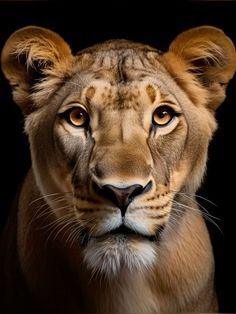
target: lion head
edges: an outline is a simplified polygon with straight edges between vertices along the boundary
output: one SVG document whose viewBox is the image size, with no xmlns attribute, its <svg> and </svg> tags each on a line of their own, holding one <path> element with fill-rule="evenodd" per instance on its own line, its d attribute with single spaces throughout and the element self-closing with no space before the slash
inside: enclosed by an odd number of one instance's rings
<svg viewBox="0 0 236 314">
<path fill-rule="evenodd" d="M 89 269 L 109 275 L 116 274 L 123 268 L 130 270 L 152 267 L 158 258 L 158 240 L 182 219 L 177 200 L 183 192 L 193 195 L 200 185 L 205 169 L 208 145 L 216 128 L 214 112 L 224 99 L 226 85 L 233 76 L 236 66 L 236 56 L 233 44 L 220 29 L 208 26 L 193 28 L 179 35 L 171 44 L 166 54 L 149 46 L 124 40 L 107 41 L 84 50 L 73 56 L 65 41 L 57 34 L 44 28 L 31 26 L 16 31 L 7 41 L 2 52 L 2 69 L 11 84 L 15 101 L 21 108 L 25 117 L 25 130 L 29 138 L 32 160 L 32 165 L 37 187 L 50 208 L 51 219 L 61 227 L 54 229 L 58 236 L 62 235 L 67 243 L 76 243 L 81 250 L 85 262 Z"/>
</svg>

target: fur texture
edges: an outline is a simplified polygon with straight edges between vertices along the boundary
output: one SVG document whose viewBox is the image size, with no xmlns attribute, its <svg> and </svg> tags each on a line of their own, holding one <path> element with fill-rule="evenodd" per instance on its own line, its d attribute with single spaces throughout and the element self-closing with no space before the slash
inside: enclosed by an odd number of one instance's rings
<svg viewBox="0 0 236 314">
<path fill-rule="evenodd" d="M 209 236 L 200 210 L 195 199 L 195 193 L 201 183 L 205 169 L 208 145 L 216 128 L 214 112 L 225 97 L 225 89 L 236 68 L 236 55 L 233 43 L 221 30 L 208 26 L 198 27 L 182 33 L 172 42 L 168 51 L 162 54 L 152 47 L 123 40 L 110 41 L 93 46 L 73 56 L 68 45 L 58 34 L 43 28 L 31 26 L 19 30 L 10 36 L 2 51 L 2 68 L 13 89 L 13 97 L 22 110 L 25 117 L 25 130 L 29 138 L 32 161 L 32 167 L 24 182 L 1 241 L 1 285 L 4 302 L 3 309 L 18 312 L 60 313 L 107 312 L 117 313 L 190 312 L 217 312 L 217 302 L 214 289 L 214 261 Z"/>
</svg>

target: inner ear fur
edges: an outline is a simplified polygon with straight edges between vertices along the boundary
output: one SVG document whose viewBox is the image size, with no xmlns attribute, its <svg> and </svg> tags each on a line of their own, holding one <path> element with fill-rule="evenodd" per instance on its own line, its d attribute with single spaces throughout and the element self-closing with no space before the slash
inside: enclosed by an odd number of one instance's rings
<svg viewBox="0 0 236 314">
<path fill-rule="evenodd" d="M 33 26 L 28 26 L 18 30 L 11 35 L 6 42 L 3 48 L 1 56 L 1 64 L 3 73 L 9 81 L 12 87 L 14 100 L 22 109 L 25 114 L 32 110 L 32 100 L 30 96 L 36 84 L 47 78 L 63 78 L 68 68 L 72 64 L 73 58 L 70 48 L 66 42 L 56 33 L 50 30 L 41 27 Z"/>
<path fill-rule="evenodd" d="M 225 89 L 229 81 L 234 75 L 236 68 L 236 53 L 234 45 L 230 38 L 226 36 L 221 29 L 210 26 L 201 26 L 186 31 L 177 36 L 175 40 L 171 44 L 168 51 L 164 56 L 168 68 L 173 74 L 175 78 L 190 95 L 194 99 L 196 103 L 201 103 L 201 97 L 205 100 L 205 104 L 211 109 L 215 110 L 223 101 L 225 97 Z M 190 85 L 190 81 L 192 81 L 193 85 Z"/>
</svg>

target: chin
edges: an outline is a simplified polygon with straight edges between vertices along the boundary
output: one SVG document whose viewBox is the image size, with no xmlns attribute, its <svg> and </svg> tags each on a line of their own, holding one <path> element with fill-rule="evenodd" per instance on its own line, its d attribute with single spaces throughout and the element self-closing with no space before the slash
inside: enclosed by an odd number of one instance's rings
<svg viewBox="0 0 236 314">
<path fill-rule="evenodd" d="M 84 262 L 94 275 L 99 274 L 109 279 L 116 276 L 121 272 L 145 271 L 147 269 L 152 268 L 156 261 L 156 247 L 155 242 L 147 238 L 137 235 L 116 234 L 112 235 L 107 235 L 103 237 L 95 238 L 90 238 L 84 246 Z"/>
</svg>

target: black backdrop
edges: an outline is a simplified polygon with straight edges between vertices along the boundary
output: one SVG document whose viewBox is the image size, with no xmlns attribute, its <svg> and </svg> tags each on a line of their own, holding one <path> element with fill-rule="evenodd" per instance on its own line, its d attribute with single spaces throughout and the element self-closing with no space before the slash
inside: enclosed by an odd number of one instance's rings
<svg viewBox="0 0 236 314">
<path fill-rule="evenodd" d="M 236 2 L 230 1 L 177 1 L 173 2 L 147 1 L 123 1 L 91 2 L 83 0 L 84 4 L 80 1 L 76 2 L 29 1 L 21 2 L 0 2 L 0 48 L 11 33 L 21 27 L 28 25 L 37 25 L 50 28 L 59 33 L 71 46 L 74 52 L 100 41 L 113 38 L 124 38 L 146 43 L 165 51 L 173 38 L 180 32 L 191 27 L 207 24 L 222 28 L 236 45 Z M 199 194 L 215 203 L 217 207 L 198 199 L 212 214 L 220 219 L 215 221 L 220 226 L 221 232 L 212 224 L 208 222 L 208 226 L 212 240 L 216 263 L 216 283 L 220 304 L 220 312 L 236 312 L 236 288 L 232 287 L 236 280 L 236 259 L 234 255 L 236 238 L 235 231 L 236 206 L 234 205 L 235 185 L 235 155 L 236 97 L 236 78 L 231 81 L 228 88 L 227 97 L 223 105 L 218 109 L 217 116 L 219 127 L 213 141 L 210 146 L 207 175 Z M 0 209 L 1 227 L 4 225 L 12 200 L 19 184 L 30 165 L 27 138 L 22 134 L 23 124 L 22 115 L 11 99 L 10 88 L 0 73 L 0 149 L 1 163 L 0 180 L 1 184 L 0 195 Z"/>
</svg>

